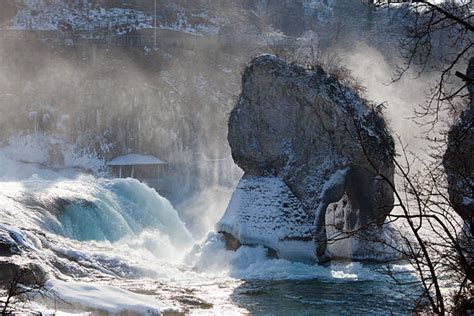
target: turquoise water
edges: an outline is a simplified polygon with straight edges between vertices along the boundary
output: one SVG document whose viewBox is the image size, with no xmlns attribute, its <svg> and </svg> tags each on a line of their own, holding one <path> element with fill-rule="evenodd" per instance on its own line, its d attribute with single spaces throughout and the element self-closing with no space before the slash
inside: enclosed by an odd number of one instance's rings
<svg viewBox="0 0 474 316">
<path fill-rule="evenodd" d="M 91 286 L 110 285 L 139 293 L 153 293 L 153 299 L 159 299 L 164 306 L 176 306 L 192 314 L 236 315 L 243 314 L 266 315 L 407 315 L 414 304 L 409 298 L 418 296 L 414 289 L 401 288 L 390 284 L 388 277 L 378 272 L 383 266 L 375 264 L 350 262 L 333 262 L 326 266 L 312 265 L 267 257 L 265 247 L 242 247 L 235 251 L 226 251 L 224 241 L 219 234 L 211 233 L 201 242 L 194 240 L 170 203 L 149 187 L 132 179 L 120 179 L 110 180 L 82 177 L 75 179 L 59 179 L 51 181 L 37 179 L 12 182 L 0 182 L 0 206 L 3 216 L 0 220 L 0 228 L 12 235 L 30 255 L 29 260 L 49 270 L 61 280 L 71 280 L 62 285 L 74 287 L 74 282 L 85 282 Z M 62 306 L 67 311 L 79 312 L 95 305 L 85 290 L 74 294 L 81 309 L 70 310 L 69 305 Z M 392 269 L 406 276 L 406 265 L 396 264 Z M 195 303 L 199 299 L 213 305 L 211 309 Z M 47 305 L 50 309 L 55 303 L 54 298 Z M 117 298 L 115 304 L 120 304 L 121 299 Z"/>
</svg>

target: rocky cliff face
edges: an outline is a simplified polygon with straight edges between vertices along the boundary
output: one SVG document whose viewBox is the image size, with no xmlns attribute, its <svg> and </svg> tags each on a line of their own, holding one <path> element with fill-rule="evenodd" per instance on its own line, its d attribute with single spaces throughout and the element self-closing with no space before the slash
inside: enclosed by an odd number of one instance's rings
<svg viewBox="0 0 474 316">
<path fill-rule="evenodd" d="M 252 61 L 243 75 L 241 96 L 230 116 L 228 138 L 234 160 L 245 172 L 223 218 L 218 224 L 218 230 L 233 236 L 243 244 L 261 244 L 275 250 L 279 257 L 309 260 L 316 258 L 320 261 L 328 260 L 328 230 L 332 233 L 343 233 L 361 230 L 358 241 L 346 243 L 343 247 L 333 247 L 332 256 L 356 258 L 377 257 L 379 254 L 369 253 L 359 241 L 373 235 L 382 225 L 393 204 L 393 192 L 386 183 L 377 176 L 378 171 L 389 179 L 393 179 L 393 140 L 386 130 L 385 122 L 366 102 L 321 69 L 309 70 L 297 65 L 291 65 L 273 55 L 263 55 Z"/>
<path fill-rule="evenodd" d="M 11 26 L 18 29 L 57 30 L 58 22 L 65 22 L 70 24 L 73 29 L 110 28 L 116 32 L 121 33 L 139 29 L 154 27 L 156 15 L 157 28 L 173 29 L 201 35 L 215 35 L 219 33 L 221 27 L 228 26 L 230 31 L 237 34 L 261 32 L 268 30 L 277 30 L 292 36 L 300 36 L 309 28 L 328 20 L 334 7 L 334 1 L 306 0 L 277 1 L 259 0 L 197 0 L 193 1 L 183 0 L 162 0 L 156 1 L 156 13 L 154 1 L 144 0 L 71 0 L 67 1 L 49 0 L 28 1 L 24 0 L 6 0 L 6 7 L 0 14 L 0 21 L 8 22 L 11 18 Z"/>
<path fill-rule="evenodd" d="M 471 82 L 468 88 L 470 95 L 470 103 L 459 119 L 451 128 L 448 135 L 448 146 L 444 157 L 443 164 L 447 174 L 449 197 L 454 209 L 470 227 L 471 233 L 474 234 L 474 159 L 471 157 L 474 152 L 474 131 L 473 127 L 474 121 L 474 83 Z M 474 58 L 470 59 L 467 74 L 467 78 L 474 78 Z"/>
</svg>

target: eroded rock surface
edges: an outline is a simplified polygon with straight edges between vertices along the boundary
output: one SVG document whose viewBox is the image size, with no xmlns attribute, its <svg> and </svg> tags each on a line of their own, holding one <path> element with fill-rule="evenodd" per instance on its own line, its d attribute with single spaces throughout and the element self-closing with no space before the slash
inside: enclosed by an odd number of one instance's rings
<svg viewBox="0 0 474 316">
<path fill-rule="evenodd" d="M 393 204 L 393 193 L 388 184 L 377 176 L 377 170 L 389 179 L 393 179 L 393 140 L 387 132 L 383 118 L 356 94 L 320 69 L 312 70 L 288 63 L 272 55 L 263 55 L 252 61 L 244 72 L 242 83 L 242 90 L 238 103 L 230 114 L 228 139 L 234 160 L 245 172 L 234 194 L 223 218 L 217 225 L 218 230 L 232 235 L 243 244 L 261 244 L 275 250 L 279 256 L 293 259 L 298 247 L 305 250 L 309 242 L 312 246 L 311 251 L 304 250 L 305 256 L 323 261 L 328 259 L 327 246 L 326 219 L 328 205 L 346 199 L 345 205 L 333 206 L 330 211 L 344 210 L 339 226 L 351 232 L 367 226 L 381 227 Z M 358 253 L 358 249 L 350 249 L 348 254 L 331 254 L 336 256 L 351 257 Z"/>
</svg>

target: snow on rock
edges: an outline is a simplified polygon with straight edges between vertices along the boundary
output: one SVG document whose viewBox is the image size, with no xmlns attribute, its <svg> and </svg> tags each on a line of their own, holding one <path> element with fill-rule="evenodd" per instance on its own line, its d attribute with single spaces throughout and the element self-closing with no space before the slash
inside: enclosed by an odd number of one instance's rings
<svg viewBox="0 0 474 316">
<path fill-rule="evenodd" d="M 386 217 L 393 205 L 393 192 L 388 184 L 377 176 L 376 168 L 388 178 L 393 180 L 393 140 L 386 130 L 383 118 L 355 93 L 324 72 L 321 68 L 309 70 L 297 65 L 291 65 L 273 55 L 262 55 L 253 60 L 244 72 L 240 99 L 230 115 L 228 138 L 234 160 L 245 173 L 222 220 L 217 225 L 218 231 L 229 234 L 244 244 L 263 245 L 274 249 L 279 256 L 284 253 L 286 258 L 301 259 L 298 248 L 306 259 L 310 251 L 318 261 L 328 260 L 330 255 L 347 258 L 371 256 L 351 247 L 336 247 L 333 254 L 327 251 L 326 215 L 343 210 L 336 223 L 339 233 L 357 232 L 362 227 L 374 226 L 375 228 L 361 231 L 362 239 L 377 238 Z M 344 200 L 345 202 L 334 206 L 327 212 L 329 204 Z M 339 250 L 350 249 L 350 253 L 335 253 Z M 285 248 L 281 244 L 288 241 L 294 243 Z M 291 249 L 295 254 L 285 253 L 286 249 Z"/>
<path fill-rule="evenodd" d="M 66 23 L 70 25 L 73 30 L 90 31 L 97 29 L 109 29 L 117 35 L 126 34 L 134 30 L 154 28 L 155 20 L 153 12 L 127 8 L 114 7 L 112 8 L 95 7 L 88 1 L 80 2 L 73 4 L 62 1 L 56 1 L 49 3 L 41 1 L 24 1 L 24 6 L 20 8 L 9 24 L 10 29 L 21 30 L 52 31 L 56 31 L 61 23 Z M 219 29 L 218 25 L 212 22 L 206 13 L 189 13 L 183 10 L 176 8 L 171 17 L 162 16 L 166 11 L 159 7 L 157 13 L 157 27 L 161 29 L 169 29 L 197 35 L 216 35 Z"/>
<path fill-rule="evenodd" d="M 125 315 L 175 315 L 179 313 L 179 309 L 165 306 L 153 296 L 138 294 L 115 287 L 104 285 L 95 285 L 88 283 L 65 282 L 58 280 L 52 279 L 47 282 L 47 286 L 50 290 L 49 299 L 53 300 L 57 304 L 64 304 L 63 308 L 70 310 L 80 310 L 78 311 L 88 310 L 105 313 Z"/>
<path fill-rule="evenodd" d="M 306 213 L 300 202 L 283 181 L 276 177 L 265 177 L 243 176 L 232 196 L 226 212 L 219 223 L 219 229 L 235 236 L 242 244 L 255 245 L 263 245 L 276 251 L 278 257 L 293 259 L 297 258 L 301 261 L 313 261 L 314 245 L 312 241 L 312 231 L 313 227 L 312 216 Z"/>
<path fill-rule="evenodd" d="M 58 26 L 59 22 L 65 22 L 70 24 L 73 29 L 91 30 L 95 27 L 113 27 L 118 34 L 125 31 L 129 31 L 135 29 L 152 28 L 152 18 L 147 16 L 141 11 L 123 8 L 99 9 L 94 9 L 88 5 L 82 6 L 71 6 L 66 3 L 56 2 L 49 5 L 41 3 L 26 3 L 25 7 L 19 10 L 13 19 L 11 27 L 18 30 L 30 30 L 53 31 L 58 30 Z M 122 26 L 129 26 L 126 30 Z"/>
<path fill-rule="evenodd" d="M 178 30 L 186 33 L 198 35 L 202 34 L 209 35 L 215 35 L 218 33 L 219 29 L 218 25 L 209 20 L 211 19 L 206 13 L 196 14 L 191 13 L 191 18 L 204 21 L 208 23 L 191 23 L 188 18 L 187 13 L 183 10 L 176 10 L 176 21 L 172 22 L 159 22 L 159 29 L 165 29 Z"/>
<path fill-rule="evenodd" d="M 102 176 L 106 175 L 106 170 L 105 161 L 97 157 L 96 153 L 91 153 L 79 150 L 77 144 L 72 144 L 60 137 L 46 133 L 36 133 L 34 134 L 16 135 L 9 138 L 8 145 L 0 148 L 0 179 L 27 179 L 34 175 L 38 175 L 43 178 L 52 178 L 60 176 L 69 176 L 84 172 L 91 173 Z"/>
</svg>

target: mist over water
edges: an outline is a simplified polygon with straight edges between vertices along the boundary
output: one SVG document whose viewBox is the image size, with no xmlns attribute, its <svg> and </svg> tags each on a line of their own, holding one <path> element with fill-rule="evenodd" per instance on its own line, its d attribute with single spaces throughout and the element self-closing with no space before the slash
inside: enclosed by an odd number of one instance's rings
<svg viewBox="0 0 474 316">
<path fill-rule="evenodd" d="M 432 80 L 428 78 L 415 79 L 416 75 L 414 71 L 410 71 L 398 81 L 393 82 L 395 77 L 394 65 L 404 62 L 399 58 L 390 63 L 381 52 L 365 44 L 360 44 L 349 54 L 344 55 L 343 59 L 348 68 L 352 71 L 353 75 L 361 79 L 363 85 L 367 90 L 367 97 L 377 105 L 381 104 L 385 102 L 386 109 L 384 111 L 390 127 L 413 151 L 420 151 L 422 146 L 422 140 L 413 136 L 420 135 L 423 128 L 417 125 L 413 120 L 415 113 L 415 109 L 426 101 L 426 92 Z"/>
<path fill-rule="evenodd" d="M 367 15 L 358 5 L 342 2 L 299 1 L 285 7 L 269 1 L 176 1 L 159 1 L 165 21 L 161 27 L 180 30 L 173 45 L 163 41 L 157 48 L 105 46 L 84 41 L 71 44 L 68 39 L 53 37 L 43 29 L 20 32 L 22 13 L 16 17 L 16 28 L 2 28 L 0 35 L 0 192 L 0 229 L 24 248 L 28 258 L 52 276 L 51 286 L 73 303 L 59 308 L 71 311 L 98 309 L 115 312 L 124 306 L 132 310 L 135 302 L 144 310 L 174 305 L 191 313 L 237 314 L 242 313 L 309 314 L 316 309 L 322 313 L 345 314 L 369 312 L 383 314 L 390 310 L 405 314 L 410 310 L 404 297 L 385 283 L 386 277 L 378 272 L 383 266 L 362 263 L 336 262 L 328 266 L 317 266 L 271 258 L 264 247 L 241 247 L 237 252 L 227 251 L 223 240 L 214 231 L 214 226 L 224 212 L 242 172 L 233 162 L 227 139 L 227 119 L 240 91 L 241 73 L 248 61 L 257 54 L 276 51 L 274 45 L 260 42 L 240 45 L 219 43 L 219 31 L 233 40 L 278 34 L 294 40 L 312 33 L 316 34 L 310 43 L 324 52 L 335 51 L 342 57 L 342 61 L 367 88 L 367 96 L 377 104 L 387 100 L 386 116 L 392 129 L 416 151 L 424 144 L 412 136 L 418 127 L 409 120 L 414 106 L 423 102 L 428 79 L 413 81 L 408 75 L 394 85 L 389 83 L 399 56 L 387 53 L 391 43 L 381 44 L 383 40 L 372 31 L 385 23 L 386 17 L 375 19 L 373 26 L 357 21 Z M 118 178 L 106 165 L 106 160 L 132 152 L 156 155 L 170 163 L 159 183 Z M 113 306 L 105 306 L 88 296 L 88 292 L 119 302 Z M 53 307 L 54 296 L 38 302 L 42 310 Z M 347 20 L 343 14 L 347 8 L 357 13 Z M 391 268 L 406 272 L 412 278 L 406 266 L 395 265 Z M 125 302 L 131 291 L 136 295 L 128 306 Z M 345 31 L 336 37 L 339 24 Z M 369 46 L 367 37 L 375 39 Z"/>
<path fill-rule="evenodd" d="M 80 176 L 74 179 L 60 178 L 55 180 L 33 179 L 18 181 L 5 181 L 0 184 L 1 193 L 0 208 L 5 211 L 0 227 L 23 248 L 31 262 L 41 267 L 53 277 L 49 284 L 53 289 L 74 305 L 59 305 L 65 310 L 83 308 L 104 307 L 85 294 L 94 291 L 98 297 L 110 296 L 116 307 L 107 308 L 126 308 L 122 296 L 129 294 L 118 292 L 118 287 L 140 293 L 146 290 L 160 299 L 154 305 L 141 296 L 128 298 L 149 306 L 180 306 L 186 308 L 186 303 L 180 303 L 180 296 L 215 304 L 210 311 L 215 313 L 266 312 L 278 311 L 274 305 L 262 306 L 255 310 L 247 302 L 253 295 L 257 295 L 257 302 L 270 294 L 273 300 L 280 296 L 288 302 L 279 306 L 278 310 L 290 312 L 298 309 L 310 311 L 314 304 L 321 304 L 325 299 L 350 303 L 357 298 L 345 292 L 333 292 L 343 284 L 349 283 L 363 291 L 373 291 L 374 286 L 384 290 L 379 295 L 395 295 L 380 279 L 385 277 L 377 272 L 377 268 L 358 263 L 334 263 L 326 267 L 268 258 L 266 249 L 262 247 L 242 247 L 236 252 L 226 250 L 224 241 L 218 234 L 210 233 L 203 241 L 195 243 L 188 230 L 168 201 L 161 197 L 153 190 L 133 179 L 104 180 L 88 176 Z M 306 297 L 320 287 L 322 297 Z M 81 280 L 96 280 L 86 287 Z M 360 311 L 366 310 L 365 303 L 359 302 Z M 38 304 L 52 304 L 46 298 Z M 294 290 L 291 284 L 298 280 L 298 287 Z M 407 267 L 393 266 L 402 271 Z M 392 308 L 400 308 L 397 302 Z M 324 288 L 332 288 L 328 293 Z"/>
</svg>

